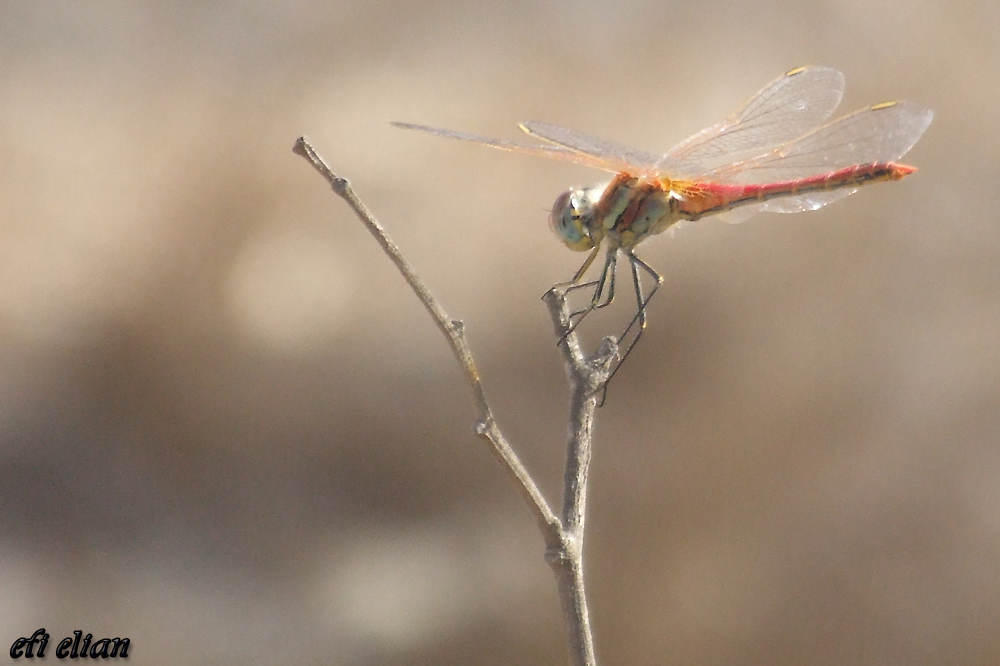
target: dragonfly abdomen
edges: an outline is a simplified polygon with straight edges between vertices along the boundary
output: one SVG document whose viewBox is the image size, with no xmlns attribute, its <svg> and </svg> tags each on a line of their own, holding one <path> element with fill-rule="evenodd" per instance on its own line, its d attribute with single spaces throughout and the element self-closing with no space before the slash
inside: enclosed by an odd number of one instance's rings
<svg viewBox="0 0 1000 666">
<path fill-rule="evenodd" d="M 846 188 L 857 188 L 866 183 L 898 180 L 914 172 L 915 168 L 901 164 L 880 162 L 855 165 L 829 173 L 793 180 L 764 184 L 736 185 L 708 182 L 694 184 L 690 192 L 685 192 L 678 207 L 679 212 L 687 219 L 693 219 L 729 210 L 742 205 L 757 203 L 780 197 L 791 197 Z"/>
</svg>

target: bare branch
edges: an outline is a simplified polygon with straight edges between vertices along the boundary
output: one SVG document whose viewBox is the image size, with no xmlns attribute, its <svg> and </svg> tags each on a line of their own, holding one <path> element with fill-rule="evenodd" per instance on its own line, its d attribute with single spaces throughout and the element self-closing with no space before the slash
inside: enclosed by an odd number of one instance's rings
<svg viewBox="0 0 1000 666">
<path fill-rule="evenodd" d="M 617 344 L 613 338 L 606 338 L 592 358 L 586 358 L 581 351 L 577 336 L 570 329 L 570 313 L 564 288 L 555 287 L 543 297 L 550 310 L 572 394 L 562 517 L 557 516 L 545 499 L 496 424 L 464 335 L 463 323 L 449 317 L 345 179 L 334 174 L 303 136 L 295 143 L 294 152 L 304 157 L 329 182 L 335 193 L 346 201 L 396 266 L 446 337 L 473 393 L 478 415 L 474 432 L 489 443 L 491 450 L 506 468 L 535 515 L 546 544 L 546 559 L 555 572 L 564 619 L 569 640 L 571 661 L 574 666 L 596 666 L 583 578 L 583 550 L 587 488 L 594 417 L 600 393 L 608 379 L 612 363 L 617 354 Z"/>
<path fill-rule="evenodd" d="M 495 422 L 470 350 L 465 339 L 463 322 L 450 318 L 371 213 L 354 192 L 347 180 L 334 174 L 305 138 L 301 137 L 296 142 L 293 151 L 308 160 L 312 165 L 329 183 L 336 194 L 345 200 L 396 266 L 447 339 L 472 391 L 478 417 L 474 429 L 475 433 L 489 442 L 491 450 L 515 480 L 520 491 L 532 510 L 549 546 L 559 543 L 560 522 Z"/>
<path fill-rule="evenodd" d="M 617 354 L 617 344 L 613 338 L 606 338 L 591 358 L 584 357 L 575 334 L 565 335 L 571 324 L 565 289 L 556 287 L 546 293 L 543 299 L 549 307 L 556 334 L 561 339 L 560 348 L 563 354 L 566 373 L 571 387 L 571 406 L 564 483 L 563 514 L 563 540 L 559 550 L 547 552 L 547 560 L 556 574 L 564 620 L 575 666 L 592 666 L 596 663 L 585 593 L 583 563 L 586 503 L 591 455 L 594 418 L 600 394 L 611 373 L 611 366 Z"/>
</svg>

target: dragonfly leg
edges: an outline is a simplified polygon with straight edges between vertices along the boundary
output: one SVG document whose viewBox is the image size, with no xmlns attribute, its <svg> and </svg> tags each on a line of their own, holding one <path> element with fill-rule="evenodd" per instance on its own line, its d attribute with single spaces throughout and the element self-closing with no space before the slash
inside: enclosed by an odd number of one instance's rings
<svg viewBox="0 0 1000 666">
<path fill-rule="evenodd" d="M 631 353 L 645 329 L 647 321 L 647 307 L 656 292 L 662 284 L 663 278 L 651 267 L 640 259 L 629 249 L 624 252 L 629 259 L 637 305 L 637 312 L 619 338 L 619 343 L 623 342 L 634 326 L 638 324 L 637 334 L 613 369 L 604 385 L 602 397 L 597 406 L 603 406 L 608 384 Z M 654 283 L 648 294 L 644 297 L 639 270 L 641 269 L 654 279 Z"/>
<path fill-rule="evenodd" d="M 590 313 L 597 309 L 610 305 L 614 298 L 617 257 L 617 248 L 609 248 L 601 275 L 598 280 L 584 283 L 573 283 L 567 288 L 567 292 L 594 286 L 594 292 L 590 304 L 584 308 L 571 313 L 569 317 L 570 324 L 558 343 L 561 344 L 569 335 L 573 333 L 586 317 Z M 581 275 L 583 271 L 577 271 L 577 280 Z M 589 264 L 590 258 L 585 266 Z"/>
<path fill-rule="evenodd" d="M 596 285 L 590 306 L 572 313 L 569 318 L 580 316 L 581 319 L 594 310 L 608 306 L 614 299 L 617 256 L 617 251 L 609 250 L 601 276 L 597 281 L 572 285 L 567 291 L 588 287 L 592 285 Z"/>
<path fill-rule="evenodd" d="M 600 250 L 600 245 L 594 247 L 592 251 L 571 280 L 571 284 L 577 284 L 595 260 Z"/>
<path fill-rule="evenodd" d="M 587 258 L 570 281 L 556 284 L 552 289 L 563 287 L 568 291 L 566 292 L 589 286 L 596 285 L 598 281 L 592 281 L 580 284 L 580 280 L 593 263 L 600 250 L 600 246 L 595 246 Z"/>
</svg>

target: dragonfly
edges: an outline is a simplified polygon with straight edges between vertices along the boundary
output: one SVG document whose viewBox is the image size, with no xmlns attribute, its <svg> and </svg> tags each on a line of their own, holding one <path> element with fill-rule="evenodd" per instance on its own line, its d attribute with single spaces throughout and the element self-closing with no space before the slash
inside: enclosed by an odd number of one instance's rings
<svg viewBox="0 0 1000 666">
<path fill-rule="evenodd" d="M 635 336 L 610 373 L 609 382 L 646 330 L 648 305 L 664 279 L 634 252 L 639 243 L 680 223 L 712 216 L 737 223 L 759 212 L 791 213 L 815 210 L 851 194 L 868 183 L 901 180 L 917 169 L 896 162 L 914 146 L 933 120 L 932 109 L 906 100 L 880 103 L 827 122 L 843 98 L 844 75 L 834 68 L 811 66 L 792 69 L 764 87 L 727 118 L 691 136 L 663 154 L 638 150 L 570 129 L 542 122 L 523 122 L 518 127 L 537 142 L 489 138 L 468 133 L 397 122 L 395 126 L 479 144 L 506 151 L 543 157 L 590 167 L 615 174 L 608 183 L 572 188 L 559 195 L 550 213 L 551 228 L 570 250 L 590 253 L 570 281 L 562 284 L 568 289 L 594 287 L 588 306 L 573 313 L 561 343 L 593 311 L 610 305 L 614 298 L 618 256 L 623 255 L 629 263 L 638 309 L 619 339 L 619 345 L 635 327 Z M 600 253 L 606 247 L 603 268 L 595 281 L 580 282 Z M 641 274 L 653 279 L 650 291 L 644 293 Z"/>
</svg>

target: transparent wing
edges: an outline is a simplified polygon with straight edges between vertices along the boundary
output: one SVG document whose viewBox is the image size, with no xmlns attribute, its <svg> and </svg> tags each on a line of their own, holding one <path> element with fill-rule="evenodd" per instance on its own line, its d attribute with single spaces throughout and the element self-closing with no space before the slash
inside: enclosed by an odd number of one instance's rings
<svg viewBox="0 0 1000 666">
<path fill-rule="evenodd" d="M 671 149 L 656 165 L 657 169 L 666 175 L 694 176 L 718 167 L 757 155 L 805 134 L 825 121 L 839 105 L 844 90 L 844 75 L 837 70 L 825 67 L 803 67 L 788 72 L 766 86 L 726 119 L 692 136 Z"/>
<path fill-rule="evenodd" d="M 614 166 L 616 172 L 627 172 L 637 175 L 655 176 L 657 172 L 656 167 L 662 156 L 652 153 L 631 148 L 594 136 L 559 126 L 540 122 L 525 122 L 519 125 L 525 133 L 579 154 L 590 156 L 598 159 L 610 166 Z"/>
<path fill-rule="evenodd" d="M 416 130 L 439 136 L 471 142 L 510 152 L 514 152 L 578 164 L 606 171 L 617 172 L 621 170 L 620 165 L 617 161 L 607 159 L 601 156 L 577 151 L 558 145 L 540 145 L 508 140 L 485 137 L 467 133 L 399 122 L 390 123 L 399 128 Z"/>
<path fill-rule="evenodd" d="M 818 192 L 805 195 L 785 197 L 774 199 L 758 204 L 747 205 L 715 215 L 714 217 L 731 224 L 740 223 L 761 212 L 786 213 L 794 213 L 815 210 L 855 193 L 858 188 L 841 188 L 825 192 Z"/>
<path fill-rule="evenodd" d="M 855 165 L 894 162 L 907 153 L 927 129 L 933 118 L 933 112 L 924 106 L 910 102 L 889 102 L 862 109 L 812 131 L 794 140 L 755 157 L 716 168 L 702 174 L 705 180 L 730 183 L 757 184 L 790 181 L 824 174 Z"/>
<path fill-rule="evenodd" d="M 821 127 L 795 140 L 762 155 L 718 168 L 703 175 L 704 180 L 738 184 L 759 184 L 792 181 L 833 172 L 855 165 L 894 162 L 907 153 L 923 134 L 933 119 L 933 113 L 929 108 L 910 102 L 890 102 L 862 109 Z M 814 210 L 855 192 L 857 188 L 844 188 L 836 190 L 815 192 L 799 196 L 783 197 L 740 208 L 722 215 L 728 221 L 740 221 L 756 212 L 765 211 L 786 213 Z"/>
</svg>

